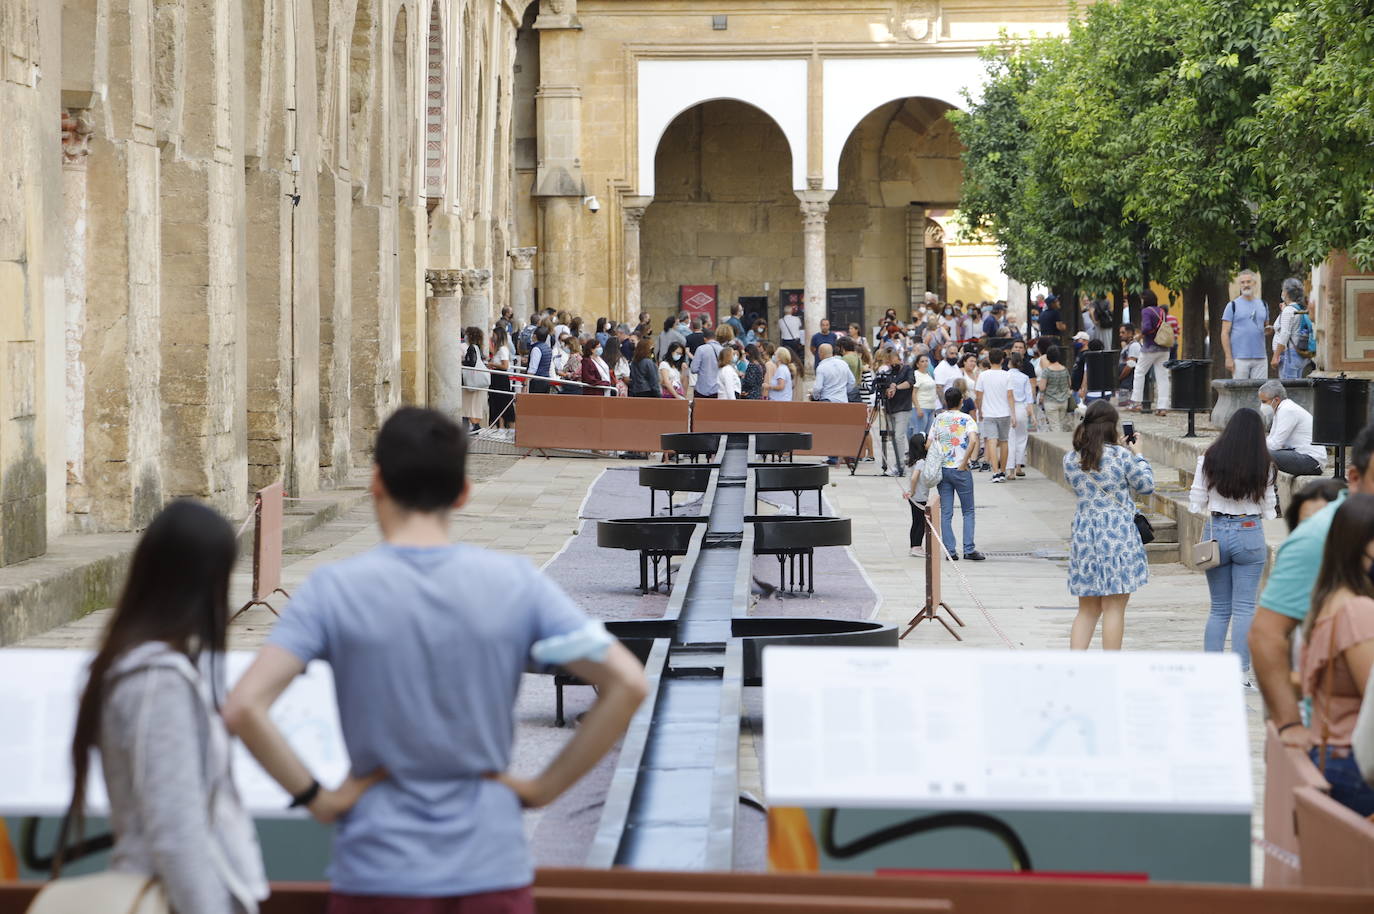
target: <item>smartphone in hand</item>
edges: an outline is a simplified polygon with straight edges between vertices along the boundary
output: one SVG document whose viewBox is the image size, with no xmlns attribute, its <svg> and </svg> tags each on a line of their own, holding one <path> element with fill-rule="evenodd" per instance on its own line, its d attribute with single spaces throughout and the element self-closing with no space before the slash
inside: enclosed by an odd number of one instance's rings
<svg viewBox="0 0 1374 914">
<path fill-rule="evenodd" d="M 1123 431 L 1124 439 L 1129 443 L 1135 441 L 1135 430 L 1134 423 L 1128 421 L 1123 423 Z"/>
</svg>

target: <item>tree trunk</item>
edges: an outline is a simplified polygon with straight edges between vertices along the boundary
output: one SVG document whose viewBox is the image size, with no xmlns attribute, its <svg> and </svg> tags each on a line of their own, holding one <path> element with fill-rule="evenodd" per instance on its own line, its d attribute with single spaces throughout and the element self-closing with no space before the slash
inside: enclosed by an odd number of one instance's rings
<svg viewBox="0 0 1374 914">
<path fill-rule="evenodd" d="M 1182 312 L 1183 334 L 1181 358 L 1194 359 L 1205 358 L 1207 285 L 1205 279 L 1200 275 L 1189 282 L 1184 289 L 1182 299 Z"/>
<path fill-rule="evenodd" d="M 1224 365 L 1224 354 L 1220 343 L 1222 316 L 1230 299 L 1227 280 L 1227 271 L 1222 268 L 1215 268 L 1203 272 L 1200 280 L 1204 286 L 1208 306 L 1207 315 L 1208 358 L 1212 359 L 1211 376 L 1214 380 L 1230 377 Z"/>
</svg>

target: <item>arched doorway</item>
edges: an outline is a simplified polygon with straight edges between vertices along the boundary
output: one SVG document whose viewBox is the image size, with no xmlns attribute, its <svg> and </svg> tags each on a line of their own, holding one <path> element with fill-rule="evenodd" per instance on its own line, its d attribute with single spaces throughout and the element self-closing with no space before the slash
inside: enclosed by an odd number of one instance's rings
<svg viewBox="0 0 1374 914">
<path fill-rule="evenodd" d="M 849 135 L 839 159 L 839 187 L 831 202 L 827 227 L 828 279 L 828 312 L 833 325 L 849 323 L 857 312 L 866 333 L 885 309 L 895 308 L 900 316 L 918 308 L 928 290 L 942 297 L 948 292 L 945 229 L 939 222 L 956 210 L 962 183 L 962 143 L 945 115 L 953 106 L 936 99 L 913 97 L 886 102 L 866 115 Z"/>
<path fill-rule="evenodd" d="M 801 217 L 792 183 L 792 148 L 776 122 L 762 110 L 744 102 L 724 98 L 695 105 L 678 115 L 666 128 L 655 151 L 654 199 L 644 215 L 640 234 L 642 307 L 660 327 L 664 317 L 681 309 L 683 286 L 715 287 L 714 317 L 722 321 L 736 302 L 774 323 L 782 288 L 801 288 L 803 276 Z M 711 309 L 700 297 L 696 298 L 704 312 Z"/>
</svg>

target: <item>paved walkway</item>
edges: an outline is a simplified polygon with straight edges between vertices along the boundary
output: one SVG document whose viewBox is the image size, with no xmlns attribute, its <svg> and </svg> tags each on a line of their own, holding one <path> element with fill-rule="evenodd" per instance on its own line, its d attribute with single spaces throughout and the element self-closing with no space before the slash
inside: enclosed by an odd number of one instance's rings
<svg viewBox="0 0 1374 914">
<path fill-rule="evenodd" d="M 977 545 L 990 559 L 982 563 L 944 563 L 944 598 L 966 624 L 957 643 L 938 625 L 923 623 L 902 643 L 905 648 L 939 647 L 1006 648 L 1001 631 L 1016 648 L 1066 649 L 1076 603 L 1065 588 L 1067 536 L 1075 504 L 1070 492 L 1030 470 L 1028 476 L 1002 485 L 990 485 L 989 474 L 975 474 Z M 479 457 L 473 457 L 474 496 L 455 519 L 454 534 L 467 542 L 525 554 L 538 566 L 552 558 L 576 531 L 578 510 L 589 487 L 605 466 L 624 466 L 626 462 L 597 459 Z M 881 598 L 877 618 L 901 626 L 919 609 L 924 590 L 924 561 L 908 556 L 909 511 L 900 494 L 901 480 L 877 476 L 873 463 L 864 463 L 853 478 L 842 467 L 833 472 L 828 496 L 837 514 L 852 519 L 855 552 Z M 1133 597 L 1127 613 L 1126 650 L 1200 650 L 1208 603 L 1205 579 L 1179 565 L 1154 565 L 1149 584 Z M 318 565 L 368 549 L 379 540 L 369 506 L 361 506 L 293 545 L 284 574 L 288 591 Z M 546 679 L 530 676 L 522 696 L 516 766 L 536 766 L 560 746 L 564 734 L 552 728 L 552 690 Z M 24 647 L 89 647 L 98 633 L 103 613 L 16 645 Z M 250 650 L 260 644 L 273 619 L 268 611 L 254 608 L 236 620 L 231 631 L 231 647 Z M 741 749 L 742 788 L 761 796 L 757 752 L 758 730 L 747 726 Z M 1257 796 L 1262 795 L 1262 725 L 1258 693 L 1247 693 Z M 234 579 L 234 606 L 245 600 L 252 580 L 245 570 Z M 621 569 L 627 556 L 615 552 L 604 559 Z M 1260 831 L 1257 801 L 1255 831 Z"/>
</svg>

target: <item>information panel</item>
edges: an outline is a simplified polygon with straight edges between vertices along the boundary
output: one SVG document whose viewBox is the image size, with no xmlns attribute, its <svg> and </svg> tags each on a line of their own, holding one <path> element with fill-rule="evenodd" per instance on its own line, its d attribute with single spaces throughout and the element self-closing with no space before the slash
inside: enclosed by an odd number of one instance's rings
<svg viewBox="0 0 1374 914">
<path fill-rule="evenodd" d="M 1239 660 L 1231 653 L 1094 653 L 1059 651 L 901 650 L 771 647 L 764 651 L 764 782 L 769 806 L 873 808 L 971 808 L 1218 813 L 1250 813 L 1252 785 Z"/>
<path fill-rule="evenodd" d="M 92 654 L 85 651 L 0 649 L 0 803 L 0 816 L 59 816 L 65 812 L 71 797 L 70 747 L 78 701 Z M 272 710 L 272 717 L 321 784 L 334 785 L 348 773 L 348 761 L 339 723 L 331 671 L 327 664 L 315 662 L 289 686 Z M 234 741 L 233 769 L 236 783 L 250 814 L 260 818 L 304 816 L 304 811 L 287 812 L 290 797 L 266 774 L 238 740 Z M 97 752 L 88 789 L 88 815 L 104 816 L 109 808 Z M 228 653 L 226 680 L 231 686 L 253 660 L 252 652 Z"/>
</svg>

